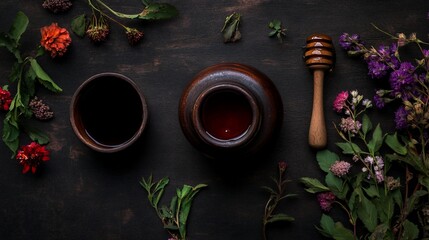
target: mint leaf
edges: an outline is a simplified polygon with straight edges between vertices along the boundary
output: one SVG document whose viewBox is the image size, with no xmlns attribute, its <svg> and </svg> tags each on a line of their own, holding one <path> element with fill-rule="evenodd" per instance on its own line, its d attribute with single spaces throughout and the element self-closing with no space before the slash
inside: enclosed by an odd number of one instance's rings
<svg viewBox="0 0 429 240">
<path fill-rule="evenodd" d="M 39 80 L 39 81 L 42 85 L 48 89 L 53 92 L 61 92 L 62 90 L 49 76 L 42 68 L 38 63 L 37 60 L 32 58 L 31 60 L 30 58 L 30 63 L 33 70 Z"/>
<path fill-rule="evenodd" d="M 80 37 L 84 37 L 85 36 L 86 24 L 86 16 L 85 14 L 81 14 L 72 19 L 71 24 L 71 28 L 74 33 L 78 36 Z"/>
<path fill-rule="evenodd" d="M 322 170 L 327 173 L 331 171 L 329 170 L 332 164 L 336 162 L 334 161 L 340 160 L 339 156 L 335 153 L 328 150 L 324 150 L 322 151 L 318 151 L 316 155 L 316 158 L 321 169 Z"/>
<path fill-rule="evenodd" d="M 26 31 L 29 21 L 28 17 L 22 12 L 20 10 L 15 17 L 15 18 L 12 25 L 9 30 L 9 36 L 13 39 L 14 39 L 16 44 L 18 44 L 20 40 L 22 34 Z"/>
</svg>

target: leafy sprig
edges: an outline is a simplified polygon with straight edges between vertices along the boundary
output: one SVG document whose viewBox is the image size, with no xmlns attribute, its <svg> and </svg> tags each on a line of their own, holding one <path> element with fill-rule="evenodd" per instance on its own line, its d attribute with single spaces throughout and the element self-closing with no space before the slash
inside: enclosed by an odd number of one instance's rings
<svg viewBox="0 0 429 240">
<path fill-rule="evenodd" d="M 173 239 L 178 240 L 185 240 L 187 234 L 186 230 L 187 222 L 190 212 L 193 200 L 198 192 L 203 188 L 207 186 L 206 184 L 199 184 L 193 187 L 188 185 L 183 185 L 183 188 L 176 188 L 176 195 L 171 200 L 169 206 L 164 205 L 159 208 L 159 203 L 169 182 L 169 179 L 165 177 L 158 181 L 154 181 L 152 175 L 147 178 L 148 179 L 142 178 L 140 184 L 146 191 L 148 195 L 148 199 L 151 205 L 155 210 L 158 216 L 161 220 L 165 229 L 166 229 Z"/>
<path fill-rule="evenodd" d="M 266 229 L 269 224 L 276 222 L 290 222 L 296 220 L 292 217 L 287 214 L 281 213 L 274 214 L 274 212 L 277 208 L 279 203 L 284 199 L 296 196 L 296 194 L 286 194 L 286 184 L 291 180 L 284 179 L 287 166 L 285 162 L 279 162 L 278 167 L 278 174 L 277 178 L 271 178 L 275 185 L 275 188 L 264 186 L 262 188 L 267 191 L 270 195 L 268 200 L 265 206 L 264 213 L 262 221 L 262 229 L 263 239 L 266 240 L 267 238 Z"/>
<path fill-rule="evenodd" d="M 287 35 L 286 34 L 287 29 L 284 27 L 283 26 L 281 21 L 279 20 L 274 20 L 270 22 L 269 21 L 268 28 L 270 28 L 272 31 L 267 35 L 270 37 L 276 37 L 281 43 L 283 42 L 283 38 Z"/>
<path fill-rule="evenodd" d="M 9 78 L 10 82 L 15 84 L 16 88 L 16 93 L 12 101 L 8 112 L 3 122 L 3 130 L 2 139 L 11 151 L 15 154 L 19 146 L 19 138 L 21 131 L 26 132 L 31 139 L 41 144 L 47 144 L 49 140 L 48 136 L 44 133 L 28 125 L 24 120 L 31 118 L 32 112 L 28 105 L 31 99 L 35 94 L 37 82 L 52 92 L 61 92 L 62 90 L 50 77 L 43 69 L 36 59 L 46 53 L 40 45 L 33 54 L 28 56 L 21 53 L 20 46 L 20 39 L 27 29 L 29 22 L 28 17 L 22 12 L 18 12 L 8 32 L 0 33 L 0 47 L 4 47 L 14 56 L 16 60 L 12 68 Z"/>
</svg>

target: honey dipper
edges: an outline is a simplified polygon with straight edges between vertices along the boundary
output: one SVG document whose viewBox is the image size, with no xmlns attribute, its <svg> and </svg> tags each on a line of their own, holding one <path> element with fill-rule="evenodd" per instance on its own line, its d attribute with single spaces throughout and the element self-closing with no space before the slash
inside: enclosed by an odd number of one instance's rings
<svg viewBox="0 0 429 240">
<path fill-rule="evenodd" d="M 312 34 L 306 40 L 306 44 L 304 58 L 306 64 L 313 72 L 313 82 L 314 86 L 312 112 L 309 130 L 309 145 L 314 148 L 320 149 L 325 147 L 327 143 L 327 135 L 324 116 L 323 103 L 323 83 L 325 71 L 332 70 L 335 62 L 335 50 L 333 46 L 331 37 L 323 34 Z"/>
</svg>

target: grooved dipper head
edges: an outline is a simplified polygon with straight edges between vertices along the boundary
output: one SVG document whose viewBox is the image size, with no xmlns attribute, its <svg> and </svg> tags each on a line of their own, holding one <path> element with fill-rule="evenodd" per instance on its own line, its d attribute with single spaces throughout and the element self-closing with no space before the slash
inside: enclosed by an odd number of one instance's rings
<svg viewBox="0 0 429 240">
<path fill-rule="evenodd" d="M 306 64 L 309 68 L 313 70 L 317 69 L 324 70 L 330 70 L 333 68 L 335 61 L 335 50 L 332 41 L 331 37 L 323 34 L 314 34 L 309 36 L 306 40 L 306 45 L 305 49 L 304 58 Z"/>
</svg>

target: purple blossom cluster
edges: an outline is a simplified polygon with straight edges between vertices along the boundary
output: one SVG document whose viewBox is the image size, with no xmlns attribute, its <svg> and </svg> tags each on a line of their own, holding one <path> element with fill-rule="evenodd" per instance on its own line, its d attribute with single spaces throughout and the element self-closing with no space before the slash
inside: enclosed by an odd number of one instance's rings
<svg viewBox="0 0 429 240">
<path fill-rule="evenodd" d="M 331 210 L 332 206 L 332 205 L 335 201 L 336 197 L 332 192 L 322 192 L 317 195 L 317 198 L 320 206 L 323 211 L 328 212 Z"/>
<path fill-rule="evenodd" d="M 342 117 L 341 122 L 339 125 L 341 130 L 346 133 L 350 133 L 351 136 L 355 136 L 355 134 L 357 134 L 361 128 L 362 124 L 357 120 L 352 119 L 354 118 L 348 117 L 347 118 L 343 118 Z"/>
<path fill-rule="evenodd" d="M 375 174 L 374 175 L 374 177 L 378 183 L 380 183 L 384 181 L 384 173 L 383 175 L 384 169 L 384 161 L 382 157 L 380 156 L 371 157 L 373 156 L 368 156 L 364 158 L 364 162 L 366 166 L 367 167 L 363 167 L 362 170 L 364 172 L 369 172 L 367 177 L 370 179 L 372 175 L 371 173 Z"/>
<path fill-rule="evenodd" d="M 412 42 L 419 42 L 415 34 L 411 34 L 408 38 L 402 33 L 398 34 L 396 43 L 391 44 L 390 46 L 382 45 L 377 48 L 366 48 L 360 39 L 360 35 L 344 33 L 339 37 L 340 46 L 350 54 L 350 51 L 357 52 L 362 55 L 368 66 L 368 74 L 371 78 L 376 79 L 387 78 L 390 88 L 387 90 L 377 90 L 373 98 L 375 106 L 380 109 L 385 107 L 385 105 L 395 99 L 399 99 L 403 101 L 415 101 L 420 98 L 424 103 L 427 97 L 419 89 L 423 84 L 428 85 L 429 81 L 426 74 L 429 67 L 429 50 L 421 48 L 423 58 L 417 61 L 417 66 L 407 61 L 400 62 L 398 48 Z M 411 125 L 407 121 L 407 115 L 412 114 L 401 107 L 395 113 L 395 121 L 397 129 L 404 129 Z M 424 73 L 419 73 L 418 70 L 423 69 Z"/>
<path fill-rule="evenodd" d="M 335 176 L 341 177 L 347 174 L 348 173 L 350 168 L 351 168 L 351 164 L 345 161 L 336 161 L 331 165 L 330 170 Z"/>
</svg>

